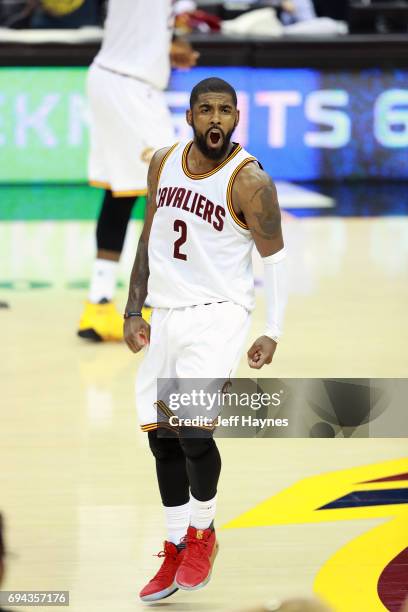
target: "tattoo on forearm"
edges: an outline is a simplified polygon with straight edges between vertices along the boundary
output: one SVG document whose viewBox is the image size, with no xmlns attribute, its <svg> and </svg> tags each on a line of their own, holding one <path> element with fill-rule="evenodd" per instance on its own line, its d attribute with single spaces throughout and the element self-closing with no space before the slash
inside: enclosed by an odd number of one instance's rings
<svg viewBox="0 0 408 612">
<path fill-rule="evenodd" d="M 141 238 L 138 244 L 137 251 L 130 279 L 128 300 L 126 308 L 128 310 L 141 310 L 147 295 L 147 286 L 149 275 L 148 246 Z"/>
<path fill-rule="evenodd" d="M 126 310 L 141 310 L 144 304 L 147 294 L 147 290 L 149 274 L 148 247 L 148 238 L 145 238 L 143 231 L 139 240 L 136 255 L 131 274 L 129 285 L 129 292 Z M 154 174 L 149 168 L 148 179 L 148 193 L 146 207 L 146 216 L 149 217 L 149 210 L 155 203 L 155 187 Z"/>
<path fill-rule="evenodd" d="M 259 188 L 255 193 L 251 199 L 251 202 L 256 199 L 260 202 L 261 210 L 253 213 L 258 223 L 258 227 L 251 228 L 261 237 L 267 239 L 275 237 L 281 232 L 281 214 L 274 190 L 270 185 L 266 185 Z"/>
</svg>

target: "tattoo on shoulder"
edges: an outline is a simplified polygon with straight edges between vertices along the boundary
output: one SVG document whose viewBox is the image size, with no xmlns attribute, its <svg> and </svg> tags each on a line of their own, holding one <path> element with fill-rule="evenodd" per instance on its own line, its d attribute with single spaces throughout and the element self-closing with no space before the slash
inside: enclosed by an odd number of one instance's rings
<svg viewBox="0 0 408 612">
<path fill-rule="evenodd" d="M 258 188 L 252 197 L 250 203 L 254 205 L 253 214 L 258 223 L 258 227 L 254 226 L 253 230 L 260 236 L 267 239 L 275 236 L 280 232 L 281 220 L 281 215 L 279 205 L 276 196 L 276 192 L 271 184 L 267 184 Z"/>
</svg>

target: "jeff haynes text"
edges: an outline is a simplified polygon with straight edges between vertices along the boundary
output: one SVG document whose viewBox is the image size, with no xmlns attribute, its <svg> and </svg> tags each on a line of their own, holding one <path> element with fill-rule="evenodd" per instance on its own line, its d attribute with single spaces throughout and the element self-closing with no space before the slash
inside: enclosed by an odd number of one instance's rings
<svg viewBox="0 0 408 612">
<path fill-rule="evenodd" d="M 234 427 L 249 426 L 265 428 L 266 427 L 287 427 L 289 423 L 287 418 L 282 419 L 264 418 L 257 418 L 250 416 L 234 415 L 229 417 L 223 417 L 219 416 L 214 420 L 208 417 L 200 416 L 192 418 L 180 418 L 176 416 L 171 416 L 169 420 L 169 425 L 176 427 L 184 426 L 187 427 L 216 427 L 220 426 L 227 427 Z"/>
</svg>

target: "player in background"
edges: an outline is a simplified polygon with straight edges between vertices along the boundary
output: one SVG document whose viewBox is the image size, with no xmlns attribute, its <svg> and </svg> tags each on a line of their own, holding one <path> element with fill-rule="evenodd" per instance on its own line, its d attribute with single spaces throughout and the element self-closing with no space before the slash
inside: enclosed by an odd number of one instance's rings
<svg viewBox="0 0 408 612">
<path fill-rule="evenodd" d="M 96 228 L 97 253 L 93 268 L 88 299 L 79 323 L 78 335 L 89 340 L 123 340 L 123 320 L 113 303 L 119 262 L 131 213 L 138 197 L 146 194 L 147 170 L 154 151 L 173 142 L 175 138 L 169 111 L 166 105 L 164 91 L 168 83 L 171 65 L 180 68 L 189 68 L 195 65 L 198 56 L 185 41 L 178 40 L 172 41 L 172 0 L 109 0 L 103 43 L 89 70 L 87 83 L 90 112 L 90 149 L 88 175 L 91 185 L 104 188 L 105 192 Z"/>
<path fill-rule="evenodd" d="M 192 89 L 187 119 L 195 134 L 192 142 L 180 143 L 155 153 L 149 167 L 147 212 L 131 276 L 125 316 L 125 339 L 130 349 L 136 353 L 147 344 L 146 353 L 138 371 L 136 390 L 137 407 L 142 430 L 148 433 L 150 448 L 155 458 L 157 476 L 168 532 L 161 557 L 165 558 L 159 571 L 140 593 L 142 601 L 155 601 L 171 595 L 178 589 L 194 590 L 205 585 L 209 580 L 217 548 L 214 526 L 217 486 L 221 465 L 220 455 L 213 437 L 163 437 L 158 433 L 159 419 L 154 404 L 157 400 L 157 378 L 176 378 L 180 381 L 190 378 L 223 379 L 233 375 L 245 344 L 255 300 L 251 253 L 254 243 L 263 259 L 267 320 L 263 334 L 252 343 L 247 353 L 249 366 L 256 369 L 271 363 L 282 329 L 286 298 L 285 252 L 281 228 L 281 217 L 275 186 L 256 159 L 230 138 L 239 120 L 236 92 L 229 83 L 217 78 L 211 78 L 200 82 Z M 150 326 L 144 319 L 141 310 L 147 295 L 153 310 Z"/>
</svg>

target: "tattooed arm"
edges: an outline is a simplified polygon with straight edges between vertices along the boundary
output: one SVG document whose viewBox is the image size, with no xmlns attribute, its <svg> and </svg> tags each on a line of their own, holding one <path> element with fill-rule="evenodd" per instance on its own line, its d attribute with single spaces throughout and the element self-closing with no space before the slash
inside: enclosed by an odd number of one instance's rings
<svg viewBox="0 0 408 612">
<path fill-rule="evenodd" d="M 248 362 L 251 368 L 259 369 L 265 364 L 271 363 L 277 345 L 277 341 L 282 332 L 283 317 L 287 299 L 286 278 L 284 263 L 285 253 L 281 225 L 281 215 L 275 186 L 269 176 L 254 163 L 250 163 L 239 172 L 233 186 L 232 195 L 233 207 L 238 216 L 244 219 L 251 233 L 258 251 L 263 258 L 264 266 L 264 282 L 267 316 L 267 324 L 263 335 L 254 342 L 248 351 Z"/>
<path fill-rule="evenodd" d="M 281 227 L 281 215 L 275 186 L 269 175 L 259 168 L 256 163 L 248 163 L 239 173 L 234 183 L 232 194 L 233 207 L 236 213 L 244 217 L 253 237 L 257 249 L 262 257 L 266 257 L 280 251 L 284 246 Z"/>
<path fill-rule="evenodd" d="M 148 243 L 154 216 L 157 209 L 156 204 L 156 197 L 158 182 L 158 173 L 160 165 L 169 148 L 165 148 L 158 151 L 154 154 L 150 163 L 148 174 L 148 188 L 145 219 L 143 229 L 139 240 L 135 259 L 130 279 L 129 288 L 128 299 L 126 307 L 126 312 L 136 312 L 141 311 L 147 295 L 147 287 L 149 275 L 148 248 Z M 130 350 L 135 353 L 141 350 L 150 340 L 150 326 L 143 318 L 138 316 L 125 319 L 124 326 L 124 334 L 125 340 Z"/>
</svg>

